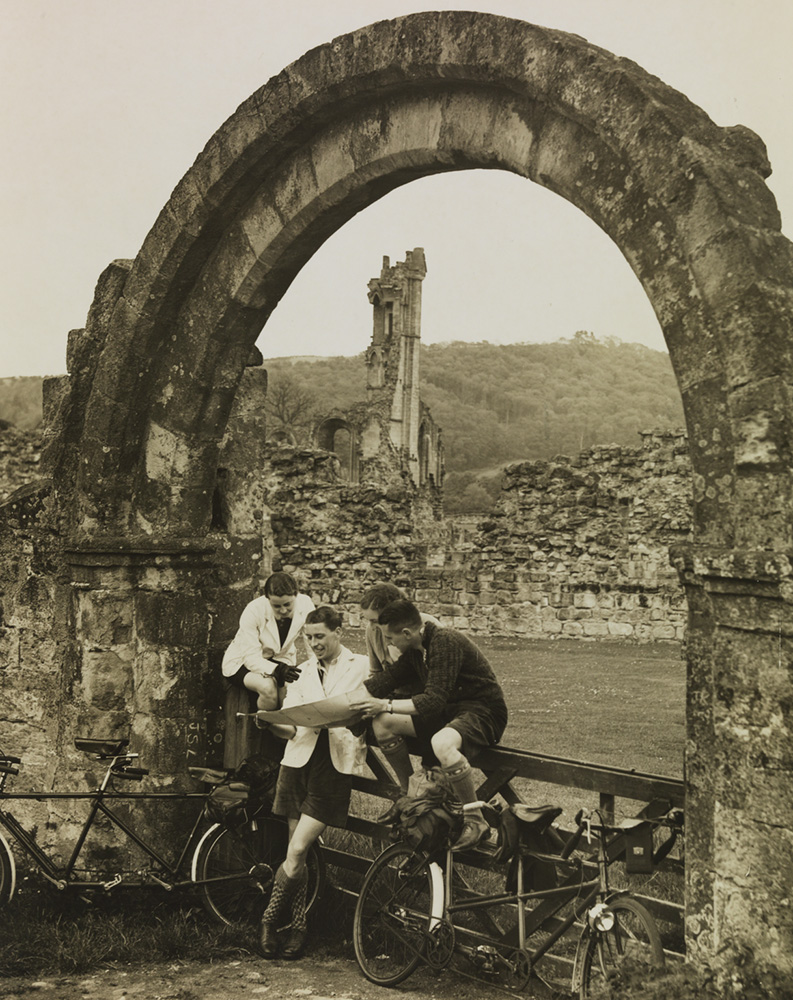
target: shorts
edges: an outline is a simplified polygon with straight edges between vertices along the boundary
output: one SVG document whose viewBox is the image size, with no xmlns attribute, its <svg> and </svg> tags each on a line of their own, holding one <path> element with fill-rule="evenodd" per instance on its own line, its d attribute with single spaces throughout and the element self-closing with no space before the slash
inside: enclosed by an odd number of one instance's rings
<svg viewBox="0 0 793 1000">
<path fill-rule="evenodd" d="M 448 728 L 456 730 L 462 738 L 461 752 L 467 759 L 471 759 L 480 751 L 498 743 L 506 726 L 507 718 L 506 706 L 497 706 L 493 711 L 483 708 L 480 704 L 460 703 L 446 708 L 443 712 L 433 716 L 412 716 L 416 736 L 407 738 L 407 745 L 410 752 L 421 756 L 425 767 L 439 764 L 431 748 L 431 737 L 441 729 Z"/>
<path fill-rule="evenodd" d="M 309 762 L 299 768 L 281 764 L 272 812 L 288 819 L 298 819 L 300 815 L 308 815 L 320 822 L 337 827 L 344 827 L 347 821 L 352 787 L 352 776 L 338 772 L 331 761 L 327 729 L 322 729 Z"/>
</svg>

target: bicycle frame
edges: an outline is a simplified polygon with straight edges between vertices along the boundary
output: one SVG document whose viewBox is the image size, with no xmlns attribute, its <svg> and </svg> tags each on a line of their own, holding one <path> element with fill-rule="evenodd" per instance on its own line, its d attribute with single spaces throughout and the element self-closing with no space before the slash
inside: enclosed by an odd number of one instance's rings
<svg viewBox="0 0 793 1000">
<path fill-rule="evenodd" d="M 444 890 L 446 903 L 445 914 L 453 920 L 453 914 L 480 909 L 486 910 L 504 904 L 517 906 L 517 941 L 513 941 L 514 931 L 495 939 L 469 928 L 460 929 L 466 937 L 481 939 L 482 943 L 494 945 L 509 945 L 525 952 L 528 939 L 540 929 L 570 902 L 581 900 L 534 951 L 529 953 L 532 964 L 537 962 L 608 889 L 602 885 L 600 877 L 586 880 L 580 877 L 583 866 L 579 861 L 577 872 L 572 873 L 564 884 L 549 889 L 524 891 L 524 856 L 518 856 L 517 892 L 486 895 L 477 894 L 458 901 L 460 891 L 453 880 L 456 857 L 448 850 Z M 562 859 L 544 855 L 529 855 L 557 862 Z M 527 911 L 525 903 L 540 900 L 540 904 Z"/>
<path fill-rule="evenodd" d="M 443 915 L 460 935 L 479 942 L 479 947 L 459 943 L 456 948 L 473 956 L 481 945 L 501 947 L 507 946 L 526 954 L 533 966 L 598 902 L 607 904 L 615 895 L 609 888 L 608 867 L 624 850 L 624 833 L 617 830 L 609 841 L 604 828 L 602 832 L 597 839 L 597 858 L 571 860 L 562 854 L 548 854 L 532 851 L 517 854 L 517 891 L 509 893 L 481 894 L 472 890 L 471 895 L 461 898 L 463 891 L 454 881 L 455 866 L 462 858 L 447 848 L 443 890 L 444 896 Z M 477 910 L 485 911 L 485 920 L 489 919 L 486 911 L 490 908 L 504 904 L 517 906 L 517 925 L 504 935 L 493 920 L 493 926 L 499 932 L 491 936 L 467 927 L 459 927 L 454 921 L 455 914 Z M 559 869 L 560 864 L 576 866 L 563 884 L 547 889 L 524 891 L 524 857 L 552 863 Z M 569 903 L 575 903 L 568 915 L 560 920 L 536 949 L 527 951 L 527 941 L 538 931 L 542 929 Z M 592 865 L 596 861 L 597 877 L 584 879 L 584 865 Z M 526 902 L 538 901 L 538 905 L 526 910 Z M 437 924 L 431 922 L 430 933 Z"/>
<path fill-rule="evenodd" d="M 176 861 L 169 861 L 153 846 L 134 830 L 126 820 L 108 806 L 107 801 L 148 801 L 205 799 L 204 793 L 158 792 L 121 792 L 100 788 L 90 792 L 62 793 L 56 792 L 10 793 L 0 790 L 0 822 L 33 861 L 46 879 L 62 890 L 74 885 L 84 889 L 97 888 L 109 889 L 121 884 L 144 886 L 153 883 L 166 888 L 179 888 L 192 882 L 189 874 L 180 876 L 202 819 L 202 814 L 199 810 Z M 27 800 L 48 801 L 57 800 L 90 801 L 91 805 L 71 855 L 65 865 L 59 866 L 47 855 L 13 815 L 2 807 L 2 803 L 11 800 Z M 125 879 L 117 873 L 110 880 L 94 881 L 74 877 L 77 864 L 96 818 L 100 814 L 104 816 L 155 863 L 158 868 L 168 875 L 168 881 L 151 872 L 141 872 L 138 880 Z"/>
</svg>

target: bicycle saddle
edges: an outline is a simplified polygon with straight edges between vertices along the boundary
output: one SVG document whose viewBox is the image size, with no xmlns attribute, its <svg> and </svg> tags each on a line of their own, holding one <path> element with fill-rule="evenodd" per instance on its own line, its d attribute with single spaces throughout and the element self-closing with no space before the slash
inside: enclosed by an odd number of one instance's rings
<svg viewBox="0 0 793 1000">
<path fill-rule="evenodd" d="M 538 827 L 543 830 L 550 825 L 563 811 L 561 807 L 556 807 L 549 805 L 544 805 L 537 807 L 532 807 L 519 803 L 513 803 L 509 808 L 513 815 L 522 823 Z"/>
<path fill-rule="evenodd" d="M 188 771 L 192 777 L 204 782 L 213 784 L 217 784 L 225 781 L 228 776 L 229 772 L 225 770 L 214 769 L 203 766 L 189 766 Z"/>
<path fill-rule="evenodd" d="M 119 756 L 123 754 L 129 745 L 129 739 L 114 740 L 85 738 L 75 738 L 74 742 L 75 748 L 83 752 L 94 754 L 101 758 L 109 758 Z"/>
</svg>

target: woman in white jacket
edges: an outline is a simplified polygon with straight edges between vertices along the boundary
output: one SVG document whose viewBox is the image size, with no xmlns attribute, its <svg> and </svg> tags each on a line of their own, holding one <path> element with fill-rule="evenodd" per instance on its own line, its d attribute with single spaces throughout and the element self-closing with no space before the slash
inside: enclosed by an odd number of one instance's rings
<svg viewBox="0 0 793 1000">
<path fill-rule="evenodd" d="M 308 595 L 300 593 L 297 583 L 291 575 L 277 571 L 267 579 L 264 586 L 264 596 L 255 599 L 248 604 L 242 613 L 237 633 L 225 653 L 222 663 L 222 673 L 231 683 L 255 692 L 258 696 L 257 707 L 262 710 L 273 710 L 278 708 L 278 691 L 286 682 L 298 676 L 296 642 L 308 613 L 314 609 L 314 603 Z"/>
<path fill-rule="evenodd" d="M 364 764 L 365 745 L 362 737 L 356 737 L 344 726 L 314 728 L 278 725 L 271 728 L 287 740 L 276 789 L 273 813 L 286 817 L 289 830 L 289 843 L 286 858 L 276 873 L 270 901 L 263 917 L 261 943 L 264 958 L 276 958 L 279 948 L 276 930 L 292 909 L 290 933 L 281 953 L 284 958 L 296 958 L 302 950 L 306 935 L 305 902 L 307 873 L 306 864 L 307 852 L 328 825 L 345 826 L 348 815 L 353 773 Z M 335 609 L 324 606 L 308 613 L 303 632 L 313 654 L 302 666 L 300 677 L 288 685 L 284 699 L 284 709 L 360 690 L 368 672 L 367 656 L 353 653 L 341 644 L 341 617 Z"/>
</svg>

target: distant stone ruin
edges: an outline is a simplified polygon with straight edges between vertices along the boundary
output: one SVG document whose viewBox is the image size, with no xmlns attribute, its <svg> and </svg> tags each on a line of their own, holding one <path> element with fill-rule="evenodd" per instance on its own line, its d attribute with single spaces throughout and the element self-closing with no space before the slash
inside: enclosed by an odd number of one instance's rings
<svg viewBox="0 0 793 1000">
<path fill-rule="evenodd" d="M 674 559 L 687 599 L 686 930 L 689 957 L 728 972 L 747 956 L 783 975 L 793 975 L 793 926 L 789 859 L 793 850 L 793 518 L 793 245 L 782 235 L 778 208 L 765 182 L 771 170 L 762 141 L 745 126 L 720 127 L 690 101 L 635 65 L 576 36 L 485 13 L 429 11 L 368 26 L 312 50 L 254 93 L 211 138 L 163 208 L 134 261 L 116 261 L 101 274 L 85 328 L 69 335 L 66 379 L 46 386 L 47 429 L 41 479 L 0 504 L 0 699 L 0 743 L 25 750 L 32 775 L 52 783 L 58 765 L 79 774 L 73 736 L 131 735 L 157 780 L 182 774 L 190 754 L 208 755 L 218 742 L 219 657 L 243 605 L 255 593 L 263 564 L 263 436 L 225 437 L 233 411 L 254 430 L 262 415 L 247 403 L 243 376 L 255 341 L 299 270 L 338 228 L 388 192 L 416 178 L 461 169 L 507 169 L 567 199 L 610 236 L 639 279 L 663 330 L 682 395 L 692 472 L 691 540 L 676 545 Z"/>
<path fill-rule="evenodd" d="M 360 623 L 358 598 L 373 580 L 390 579 L 408 588 L 423 608 L 447 624 L 475 634 L 577 639 L 616 638 L 645 642 L 684 639 L 686 619 L 685 593 L 669 558 L 669 547 L 690 539 L 691 470 L 684 433 L 644 433 L 640 448 L 594 447 L 571 459 L 517 463 L 506 468 L 500 497 L 492 516 L 434 519 L 431 508 L 401 490 L 378 488 L 374 482 L 357 490 L 333 472 L 325 452 L 279 446 L 268 449 L 268 467 L 264 480 L 267 545 L 272 563 L 297 575 L 315 600 L 340 604 L 353 624 Z"/>
<path fill-rule="evenodd" d="M 434 489 L 439 504 L 444 473 L 444 459 L 440 431 L 420 397 L 421 287 L 427 271 L 423 248 L 417 248 L 406 253 L 406 260 L 391 267 L 389 257 L 384 257 L 380 276 L 369 281 L 369 299 L 373 307 L 373 335 L 365 356 L 367 372 L 367 399 L 345 413 L 335 411 L 324 418 L 315 430 L 314 441 L 318 447 L 338 453 L 338 436 L 346 436 L 340 470 L 344 479 L 352 484 L 370 481 L 398 485 L 405 473 L 415 488 Z"/>
</svg>

